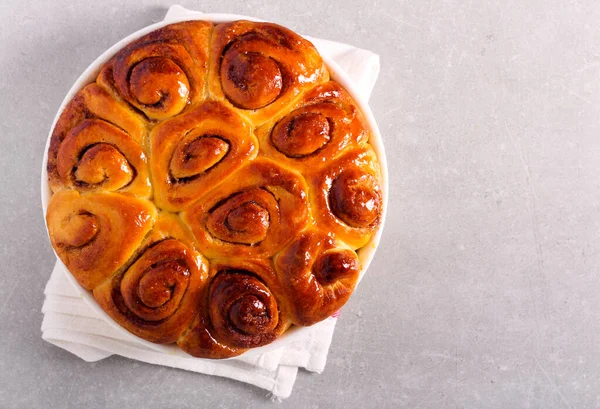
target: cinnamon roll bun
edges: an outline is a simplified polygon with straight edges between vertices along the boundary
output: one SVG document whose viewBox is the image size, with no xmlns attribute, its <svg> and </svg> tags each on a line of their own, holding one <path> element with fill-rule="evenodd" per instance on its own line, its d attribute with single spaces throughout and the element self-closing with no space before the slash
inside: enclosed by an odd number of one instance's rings
<svg viewBox="0 0 600 409">
<path fill-rule="evenodd" d="M 150 120 L 160 121 L 178 114 L 190 105 L 203 100 L 208 57 L 208 42 L 213 29 L 210 23 L 199 21 L 190 21 L 170 25 L 149 33 L 126 47 L 104 66 L 98 77 L 99 83 L 143 113 Z"/>
<path fill-rule="evenodd" d="M 254 158 L 258 150 L 258 143 L 249 125 L 230 109 L 218 102 L 206 102 L 194 109 L 162 123 L 153 129 L 151 136 L 152 155 L 151 166 L 155 191 L 155 201 L 158 206 L 169 211 L 178 211 L 183 209 L 236 172 L 240 167 Z"/>
<path fill-rule="evenodd" d="M 358 249 L 367 243 L 380 223 L 382 214 L 383 196 L 381 190 L 381 177 L 376 155 L 370 145 L 363 148 L 352 150 L 334 161 L 324 169 L 307 175 L 310 187 L 310 199 L 316 223 L 320 228 L 331 233 L 354 249 Z"/>
<path fill-rule="evenodd" d="M 94 288 L 93 293 L 100 306 L 117 322 L 134 334 L 156 343 L 171 343 L 176 341 L 181 333 L 194 319 L 206 280 L 208 271 L 208 261 L 194 248 L 193 240 L 189 231 L 176 216 L 165 213 L 160 215 L 153 230 L 143 243 L 135 255 L 120 272 L 111 279 Z"/>
<path fill-rule="evenodd" d="M 265 345 L 271 342 L 287 329 L 290 324 L 287 308 L 280 285 L 272 268 L 266 262 L 233 259 L 225 261 L 216 259 L 211 265 L 210 282 L 200 315 L 186 334 L 179 340 L 178 345 L 185 351 L 196 357 L 214 357 L 223 358 L 238 355 L 247 349 Z"/>
<path fill-rule="evenodd" d="M 201 251 L 210 258 L 227 256 L 238 257 L 271 257 L 293 239 L 309 222 L 309 210 L 306 184 L 301 176 L 282 167 L 267 159 L 256 159 L 242 169 L 225 183 L 212 190 L 182 214 L 183 219 L 190 225 Z"/>
<path fill-rule="evenodd" d="M 354 101 L 340 85 L 332 80 L 314 88 L 306 93 L 290 112 L 284 112 L 258 129 L 257 134 L 261 148 L 261 154 L 304 173 L 308 171 L 323 167 L 349 149 L 365 145 L 369 138 L 369 132 L 364 120 Z"/>
<path fill-rule="evenodd" d="M 143 197 L 151 197 L 151 187 L 148 172 L 147 157 L 143 148 L 143 142 L 147 134 L 147 126 L 143 119 L 131 109 L 114 98 L 104 89 L 96 84 L 90 84 L 76 94 L 74 98 L 66 107 L 54 128 L 49 147 L 47 168 L 51 190 L 74 189 L 80 191 L 118 191 L 130 193 Z"/>
<path fill-rule="evenodd" d="M 316 230 L 307 230 L 275 257 L 275 267 L 290 307 L 292 316 L 292 323 L 299 325 L 310 325 L 323 320 L 330 316 L 344 305 L 353 291 L 359 276 L 360 264 L 356 253 L 342 244 L 334 240 L 332 236 Z"/>
<path fill-rule="evenodd" d="M 212 97 L 224 101 L 241 110 L 242 114 L 247 115 L 255 124 L 260 125 L 291 103 L 303 91 L 329 78 L 328 72 L 320 56 L 312 44 L 287 28 L 271 23 L 256 23 L 248 21 L 237 21 L 230 23 L 220 24 L 215 29 L 211 43 L 211 59 L 208 80 L 208 88 Z"/>
<path fill-rule="evenodd" d="M 156 210 L 150 202 L 123 194 L 109 193 L 97 193 L 81 194 L 73 189 L 54 193 L 49 203 L 46 220 L 52 245 L 64 264 L 83 287 L 90 290 L 112 275 L 127 261 L 140 245 L 145 236 L 152 227 L 156 217 Z"/>
</svg>

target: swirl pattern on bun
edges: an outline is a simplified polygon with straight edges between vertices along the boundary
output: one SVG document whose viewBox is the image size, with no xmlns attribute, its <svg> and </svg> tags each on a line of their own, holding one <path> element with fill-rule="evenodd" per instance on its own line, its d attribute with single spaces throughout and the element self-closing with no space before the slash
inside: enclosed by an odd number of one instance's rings
<svg viewBox="0 0 600 409">
<path fill-rule="evenodd" d="M 52 244 L 59 257 L 83 287 L 89 290 L 94 288 L 118 270 L 132 255 L 139 246 L 154 223 L 157 212 L 150 202 L 129 196 L 112 193 L 92 193 L 81 195 L 76 191 L 66 190 L 53 195 L 49 204 L 46 219 Z"/>
<path fill-rule="evenodd" d="M 242 114 L 249 116 L 255 124 L 261 124 L 292 102 L 299 94 L 315 85 L 328 79 L 328 72 L 320 56 L 312 44 L 287 28 L 271 23 L 257 23 L 246 21 L 236 21 L 218 25 L 212 37 L 211 48 L 212 57 L 209 70 L 209 92 L 214 98 L 226 101 L 233 106 L 239 108 Z"/>
<path fill-rule="evenodd" d="M 256 159 L 240 171 L 231 179 L 210 192 L 183 213 L 183 219 L 190 225 L 202 252 L 210 258 L 226 256 L 237 257 L 270 257 L 276 253 L 304 228 L 309 220 L 309 210 L 306 183 L 300 176 L 266 159 Z"/>
<path fill-rule="evenodd" d="M 311 325 L 327 318 L 344 305 L 353 291 L 360 271 L 359 259 L 355 252 L 337 243 L 331 236 L 317 230 L 307 230 L 299 235 L 297 239 L 275 257 L 275 268 L 280 279 L 292 312 L 292 323 L 299 325 Z"/>
<path fill-rule="evenodd" d="M 261 148 L 261 154 L 303 172 L 321 168 L 350 148 L 364 146 L 368 141 L 369 133 L 361 113 L 353 100 L 339 84 L 333 81 L 329 81 L 318 86 L 306 93 L 290 112 L 285 111 L 279 116 L 260 127 L 257 131 Z"/>
<path fill-rule="evenodd" d="M 150 235 L 144 242 L 132 260 L 113 278 L 96 287 L 93 292 L 96 299 L 105 311 L 116 321 L 131 332 L 141 337 L 156 343 L 171 343 L 176 341 L 181 333 L 195 317 L 197 305 L 200 301 L 203 287 L 208 273 L 207 261 L 195 250 L 189 231 L 177 217 L 166 213 L 160 215 L 154 228 Z"/>
<path fill-rule="evenodd" d="M 107 63 L 98 76 L 98 82 L 143 113 L 148 119 L 160 121 L 178 114 L 190 105 L 201 100 L 204 95 L 205 78 L 208 58 L 207 47 L 212 29 L 211 23 L 191 21 L 169 25 L 146 35 L 126 47 Z"/>
<path fill-rule="evenodd" d="M 352 150 L 334 161 L 325 168 L 318 172 L 307 174 L 310 187 L 312 208 L 317 209 L 313 214 L 319 227 L 330 232 L 354 249 L 358 249 L 367 243 L 380 223 L 382 214 L 383 198 L 380 181 L 381 177 L 376 155 L 372 148 L 368 147 Z"/>
<path fill-rule="evenodd" d="M 204 357 L 212 357 L 216 355 L 221 358 L 237 355 L 247 349 L 269 344 L 288 328 L 290 324 L 286 301 L 283 297 L 281 287 L 271 266 L 263 261 L 250 261 L 238 259 L 216 260 L 211 263 L 210 282 L 204 301 L 202 312 L 190 329 L 180 340 L 178 344 L 185 351 L 195 356 Z"/>
<path fill-rule="evenodd" d="M 153 129 L 151 136 L 152 150 L 151 164 L 155 189 L 155 201 L 158 206 L 169 211 L 179 211 L 190 205 L 194 201 L 235 173 L 243 164 L 250 161 L 257 155 L 258 143 L 248 124 L 223 104 L 211 101 L 203 103 L 196 108 L 162 123 Z"/>
<path fill-rule="evenodd" d="M 132 109 L 112 97 L 108 91 L 94 83 L 87 86 L 77 93 L 73 99 L 66 106 L 53 131 L 49 147 L 47 168 L 49 177 L 49 183 L 53 191 L 65 189 L 75 189 L 81 191 L 117 191 L 128 192 L 144 197 L 150 197 L 151 189 L 147 166 L 147 159 L 143 147 L 143 142 L 147 134 L 147 126 L 143 118 Z"/>
</svg>

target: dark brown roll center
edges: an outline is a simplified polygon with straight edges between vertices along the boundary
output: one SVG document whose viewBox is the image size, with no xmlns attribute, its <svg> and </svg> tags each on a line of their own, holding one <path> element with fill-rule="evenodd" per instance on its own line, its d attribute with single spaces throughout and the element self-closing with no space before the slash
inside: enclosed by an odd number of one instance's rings
<svg viewBox="0 0 600 409">
<path fill-rule="evenodd" d="M 56 242 L 62 245 L 75 248 L 82 247 L 93 241 L 99 232 L 99 227 L 95 216 L 88 212 L 82 211 L 82 212 L 71 214 L 65 219 L 63 221 L 60 229 L 56 229 L 54 233 Z"/>
<path fill-rule="evenodd" d="M 173 177 L 179 179 L 189 178 L 203 173 L 209 170 L 220 162 L 226 156 L 229 151 L 230 147 L 228 142 L 216 136 L 202 136 L 190 142 L 183 144 L 176 149 L 171 159 L 170 166 L 170 172 Z"/>
<path fill-rule="evenodd" d="M 220 73 L 223 90 L 227 98 L 236 106 L 246 109 L 257 109 L 272 103 L 281 93 L 283 85 L 282 73 L 276 61 L 262 54 L 254 52 L 239 52 L 231 49 L 223 58 Z"/>
<path fill-rule="evenodd" d="M 270 228 L 271 220 L 270 213 L 278 211 L 278 203 L 271 194 L 264 190 L 257 188 L 234 195 L 225 200 L 210 212 L 206 221 L 206 227 L 212 236 L 223 241 L 240 244 L 253 245 L 258 244 L 266 238 Z"/>
<path fill-rule="evenodd" d="M 157 57 L 151 57 L 143 60 L 134 66 L 131 72 L 129 80 L 129 90 L 131 94 L 136 101 L 143 106 L 144 111 L 151 119 L 162 119 L 180 113 L 188 102 L 188 98 L 190 93 L 190 85 L 187 77 L 184 71 L 173 61 L 167 58 Z"/>
<path fill-rule="evenodd" d="M 181 301 L 187 290 L 190 278 L 192 266 L 187 256 L 188 252 L 187 247 L 176 239 L 165 239 L 146 248 L 137 261 L 128 268 L 124 273 L 119 284 L 119 292 L 127 309 L 138 319 L 156 322 L 167 318 L 174 314 L 179 308 Z"/>
<path fill-rule="evenodd" d="M 112 145 L 104 143 L 97 143 L 85 150 L 80 158 L 74 171 L 75 182 L 79 185 L 85 185 L 89 186 L 98 185 L 104 182 L 108 179 L 111 179 L 111 184 L 117 187 L 123 187 L 130 183 L 135 176 L 135 172 L 130 165 L 127 159 L 117 148 Z"/>
<path fill-rule="evenodd" d="M 138 287 L 138 295 L 141 302 L 145 305 L 152 308 L 157 308 L 163 305 L 171 299 L 174 288 L 181 277 L 187 275 L 187 270 L 183 268 L 180 264 L 174 261 L 160 263 L 152 268 L 144 274 L 140 280 Z"/>
<path fill-rule="evenodd" d="M 326 145 L 330 139 L 330 124 L 327 118 L 322 113 L 310 112 L 302 114 L 287 117 L 276 125 L 271 134 L 271 139 L 273 144 L 277 150 L 289 157 L 295 158 L 299 158 L 311 155 Z"/>
<path fill-rule="evenodd" d="M 315 262 L 312 268 L 312 273 L 322 285 L 329 285 L 345 277 L 358 273 L 359 269 L 359 263 L 356 254 L 349 250 L 333 250 L 328 252 L 321 254 Z"/>
<path fill-rule="evenodd" d="M 239 330 L 247 334 L 258 334 L 264 332 L 270 321 L 270 316 L 267 307 L 259 298 L 254 295 L 248 295 L 235 301 L 231 306 L 229 312 L 229 318 L 233 325 Z"/>
<path fill-rule="evenodd" d="M 381 211 L 381 197 L 379 193 L 378 184 L 373 176 L 353 169 L 349 169 L 342 172 L 333 182 L 331 188 L 329 197 L 332 210 L 335 215 L 345 223 L 353 227 L 367 227 L 377 221 Z"/>
<path fill-rule="evenodd" d="M 212 280 L 209 292 L 209 316 L 220 337 L 233 345 L 245 348 L 263 345 L 272 341 L 276 337 L 275 330 L 279 323 L 279 310 L 275 298 L 267 286 L 251 272 L 243 270 L 220 270 Z"/>
<path fill-rule="evenodd" d="M 227 226 L 232 230 L 238 232 L 242 232 L 251 231 L 258 235 L 263 236 L 266 232 L 269 226 L 269 216 L 268 211 L 256 203 L 252 202 L 247 202 L 234 209 L 227 215 L 226 222 Z"/>
</svg>

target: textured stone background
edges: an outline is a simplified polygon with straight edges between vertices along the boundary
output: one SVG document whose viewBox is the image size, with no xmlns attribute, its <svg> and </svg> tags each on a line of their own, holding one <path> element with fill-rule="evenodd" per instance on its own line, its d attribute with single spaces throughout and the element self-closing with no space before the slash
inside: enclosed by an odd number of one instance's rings
<svg viewBox="0 0 600 409">
<path fill-rule="evenodd" d="M 356 1 L 181 1 L 181 5 L 205 11 L 247 14 L 278 22 L 300 32 L 369 48 L 381 55 L 382 70 L 371 104 L 383 134 L 390 165 L 390 210 L 381 248 L 355 296 L 342 311 L 326 371 L 321 375 L 300 373 L 292 396 L 280 408 L 600 408 L 600 306 L 598 271 L 600 267 L 600 4 L 595 1 L 534 0 Z M 59 104 L 75 79 L 103 50 L 130 33 L 162 18 L 170 1 L 34 1 L 4 0 L 0 3 L 0 168 L 0 278 L 0 408 L 168 408 L 172 407 L 257 408 L 266 403 L 264 391 L 232 381 L 142 364 L 115 357 L 90 365 L 40 339 L 42 292 L 53 262 L 39 205 L 39 173 L 46 136 Z"/>
</svg>

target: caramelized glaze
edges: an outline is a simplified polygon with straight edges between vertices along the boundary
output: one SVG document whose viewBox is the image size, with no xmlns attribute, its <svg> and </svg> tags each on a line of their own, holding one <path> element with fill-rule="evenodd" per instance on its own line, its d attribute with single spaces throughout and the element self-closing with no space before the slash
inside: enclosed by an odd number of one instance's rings
<svg viewBox="0 0 600 409">
<path fill-rule="evenodd" d="M 181 211 L 212 189 L 216 187 L 246 163 L 250 162 L 256 156 L 258 149 L 258 143 L 248 124 L 222 103 L 210 101 L 201 104 L 178 116 L 163 122 L 151 131 L 151 166 L 155 191 L 155 202 L 160 208 L 170 211 Z"/>
<path fill-rule="evenodd" d="M 194 247 L 192 237 L 187 227 L 174 215 L 162 213 L 153 229 L 141 245 L 133 258 L 117 274 L 94 289 L 93 293 L 100 306 L 116 321 L 133 333 L 150 341 L 160 343 L 173 343 L 196 316 L 198 303 L 200 302 L 208 271 L 208 262 Z"/>
<path fill-rule="evenodd" d="M 333 237 L 320 231 L 309 229 L 300 234 L 298 238 L 275 257 L 275 267 L 290 305 L 293 323 L 299 325 L 311 325 L 328 317 L 344 305 L 352 293 L 360 271 L 358 257 L 355 252 L 336 242 Z"/>
<path fill-rule="evenodd" d="M 217 25 L 212 36 L 211 47 L 212 58 L 209 69 L 208 88 L 210 96 L 240 109 L 240 114 L 249 117 L 255 125 L 260 125 L 291 104 L 299 94 L 328 79 L 329 75 L 320 56 L 312 44 L 287 28 L 270 23 L 257 23 L 246 21 L 236 21 Z"/>
<path fill-rule="evenodd" d="M 112 193 L 92 193 L 81 195 L 75 190 L 66 190 L 55 193 L 51 198 L 46 219 L 52 244 L 62 261 L 84 288 L 91 290 L 114 273 L 125 262 L 130 258 L 154 223 L 157 212 L 150 202 L 129 196 Z"/>
<path fill-rule="evenodd" d="M 364 147 L 351 150 L 344 155 L 329 163 L 327 167 L 315 172 L 306 173 L 310 188 L 310 199 L 316 223 L 320 228 L 333 234 L 352 248 L 357 249 L 365 245 L 380 223 L 382 211 L 383 199 L 380 182 L 381 178 L 376 156 L 370 145 Z"/>
<path fill-rule="evenodd" d="M 271 342 L 287 329 L 291 323 L 287 306 L 281 286 L 269 262 L 255 260 L 251 261 L 238 258 L 212 260 L 210 268 L 210 281 L 198 319 L 193 323 L 189 331 L 180 338 L 178 345 L 185 351 L 195 356 L 222 358 L 237 355 L 249 348 L 265 345 Z"/>
<path fill-rule="evenodd" d="M 309 221 L 309 211 L 306 182 L 299 175 L 284 168 L 269 160 L 263 159 L 255 159 L 237 173 L 234 178 L 212 190 L 181 214 L 183 220 L 189 224 L 202 250 L 209 258 L 226 256 L 237 257 L 270 257 L 276 253 L 306 226 Z"/>
<path fill-rule="evenodd" d="M 316 87 L 308 92 L 293 106 L 291 111 L 284 111 L 256 130 L 259 139 L 261 155 L 272 158 L 278 162 L 297 169 L 303 173 L 326 166 L 334 159 L 349 149 L 364 146 L 368 141 L 369 133 L 363 118 L 355 103 L 349 95 L 335 81 L 329 81 Z"/>
</svg>

